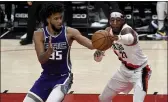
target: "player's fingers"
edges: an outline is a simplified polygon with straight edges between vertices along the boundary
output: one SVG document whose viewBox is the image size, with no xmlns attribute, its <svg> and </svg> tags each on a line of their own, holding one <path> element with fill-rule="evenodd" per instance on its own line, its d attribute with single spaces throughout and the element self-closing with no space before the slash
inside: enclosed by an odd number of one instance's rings
<svg viewBox="0 0 168 102">
<path fill-rule="evenodd" d="M 52 37 L 50 35 L 49 40 L 49 45 L 52 49 Z"/>
<path fill-rule="evenodd" d="M 94 54 L 95 57 L 99 57 L 100 54 L 97 50 Z"/>
<path fill-rule="evenodd" d="M 102 55 L 105 56 L 105 52 L 102 52 Z"/>
<path fill-rule="evenodd" d="M 101 51 L 96 51 L 96 56 L 99 57 L 103 54 L 102 53 Z"/>
<path fill-rule="evenodd" d="M 110 40 L 113 41 L 114 41 L 114 36 L 109 36 Z"/>
<path fill-rule="evenodd" d="M 51 39 L 52 39 L 50 35 L 49 37 L 49 43 L 51 43 Z"/>
<path fill-rule="evenodd" d="M 94 53 L 94 57 L 97 57 L 98 56 L 96 52 Z"/>
</svg>

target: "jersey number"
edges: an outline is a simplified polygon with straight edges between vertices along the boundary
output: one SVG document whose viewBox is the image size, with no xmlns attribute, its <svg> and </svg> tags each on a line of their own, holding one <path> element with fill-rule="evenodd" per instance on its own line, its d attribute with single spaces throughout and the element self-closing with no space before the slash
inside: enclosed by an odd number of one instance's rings
<svg viewBox="0 0 168 102">
<path fill-rule="evenodd" d="M 49 59 L 54 60 L 62 60 L 62 51 L 56 51 L 52 53 Z"/>
<path fill-rule="evenodd" d="M 122 58 L 128 58 L 125 52 L 124 51 L 120 51 L 120 53 L 122 56 Z"/>
</svg>

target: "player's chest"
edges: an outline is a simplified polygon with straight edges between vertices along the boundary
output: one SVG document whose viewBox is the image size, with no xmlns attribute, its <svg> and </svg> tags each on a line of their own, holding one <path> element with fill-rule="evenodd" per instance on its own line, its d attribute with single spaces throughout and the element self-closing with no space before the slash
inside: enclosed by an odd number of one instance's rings
<svg viewBox="0 0 168 102">
<path fill-rule="evenodd" d="M 125 45 L 118 43 L 113 43 L 112 48 L 115 54 L 119 57 L 123 59 L 128 58 L 127 53 L 128 53 L 128 49 L 125 47 Z"/>
<path fill-rule="evenodd" d="M 116 51 L 120 51 L 125 50 L 125 46 L 123 44 L 117 43 L 116 42 L 112 44 L 112 49 Z"/>
<path fill-rule="evenodd" d="M 52 46 L 53 50 L 64 50 L 68 49 L 69 46 L 68 45 L 66 41 L 61 41 L 63 42 L 52 42 Z M 48 49 L 49 45 L 49 43 L 47 42 L 44 43 L 45 49 Z"/>
</svg>

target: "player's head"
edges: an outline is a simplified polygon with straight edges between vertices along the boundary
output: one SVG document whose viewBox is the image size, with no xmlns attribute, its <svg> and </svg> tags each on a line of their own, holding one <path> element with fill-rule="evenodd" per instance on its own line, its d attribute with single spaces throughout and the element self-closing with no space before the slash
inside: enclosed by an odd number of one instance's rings
<svg viewBox="0 0 168 102">
<path fill-rule="evenodd" d="M 41 19 L 45 26 L 53 27 L 52 28 L 53 30 L 57 32 L 60 31 L 61 27 L 62 28 L 63 21 L 64 11 L 64 7 L 61 3 L 57 2 L 55 3 L 48 3 L 44 4 L 41 10 L 40 15 Z"/>
<path fill-rule="evenodd" d="M 119 34 L 119 32 L 120 32 L 122 28 L 125 23 L 125 16 L 123 12 L 121 10 L 117 9 L 115 10 L 113 10 L 110 15 L 110 21 L 109 22 L 114 34 Z"/>
</svg>

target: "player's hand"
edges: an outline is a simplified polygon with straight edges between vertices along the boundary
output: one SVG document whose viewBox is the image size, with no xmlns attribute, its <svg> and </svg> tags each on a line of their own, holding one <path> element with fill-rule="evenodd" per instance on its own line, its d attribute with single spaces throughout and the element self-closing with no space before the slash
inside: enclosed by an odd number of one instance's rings
<svg viewBox="0 0 168 102">
<path fill-rule="evenodd" d="M 49 40 L 48 47 L 47 51 L 52 54 L 53 52 L 52 41 L 52 37 L 50 35 Z"/>
<path fill-rule="evenodd" d="M 97 57 L 104 56 L 104 52 L 99 50 L 97 50 L 96 52 L 95 50 L 94 57 Z"/>
<path fill-rule="evenodd" d="M 113 36 L 110 36 L 111 41 L 116 41 L 120 38 L 116 35 L 111 35 Z"/>
<path fill-rule="evenodd" d="M 95 51 L 94 55 L 94 59 L 96 62 L 100 62 L 102 59 L 104 55 L 104 52 L 102 51 L 96 50 L 98 51 Z"/>
</svg>

